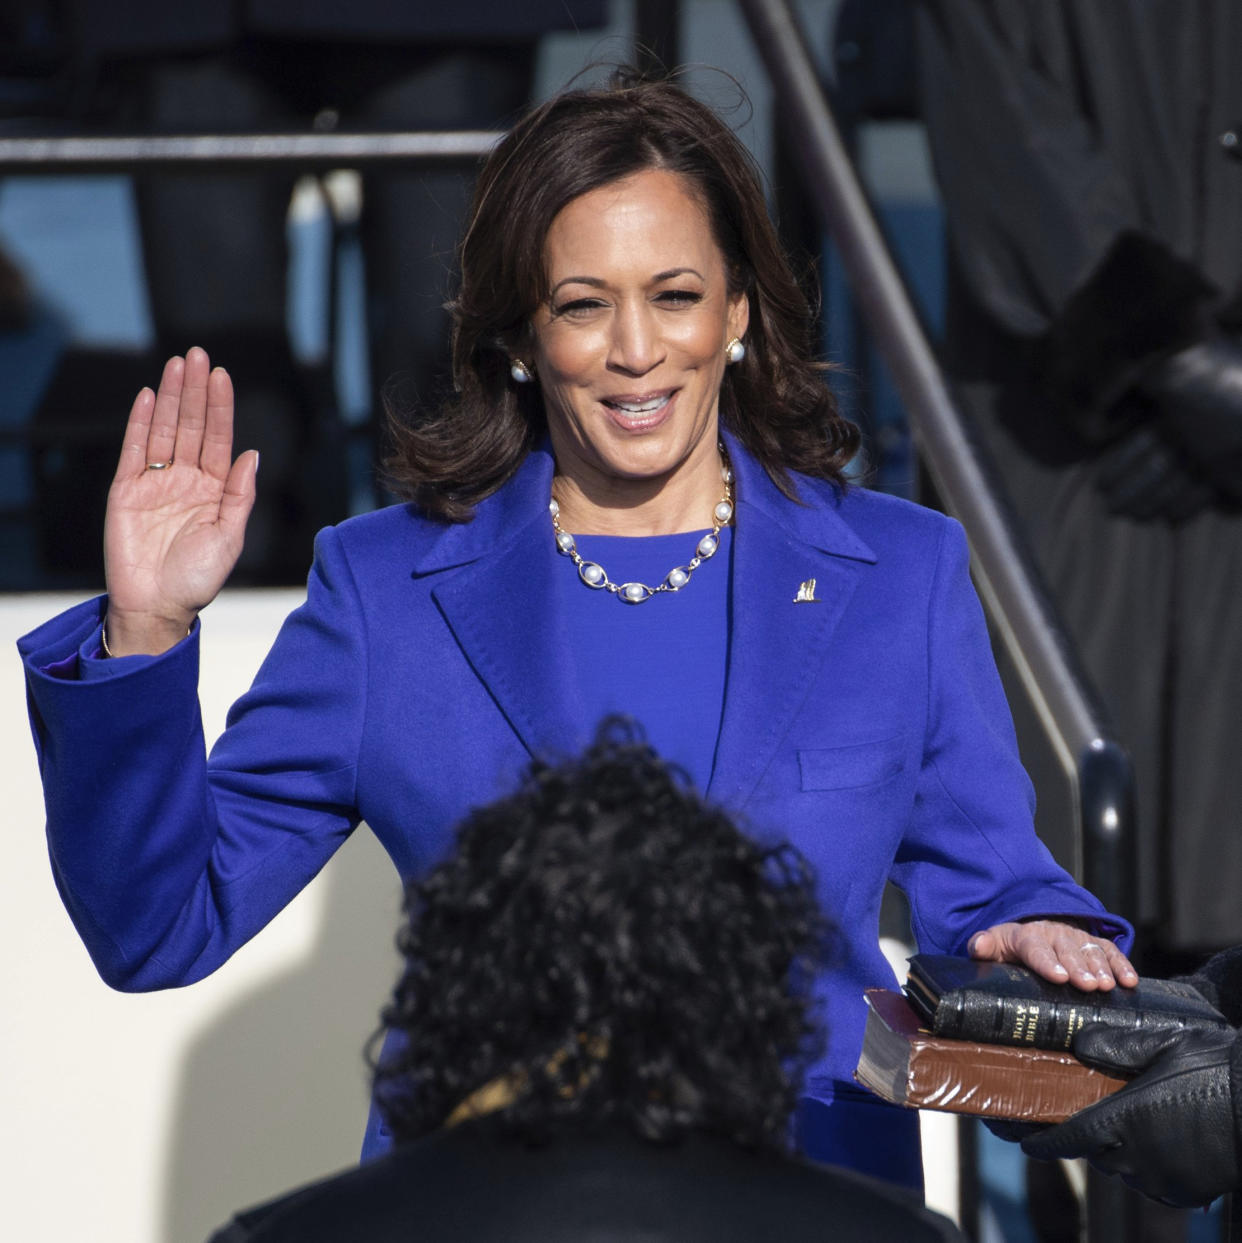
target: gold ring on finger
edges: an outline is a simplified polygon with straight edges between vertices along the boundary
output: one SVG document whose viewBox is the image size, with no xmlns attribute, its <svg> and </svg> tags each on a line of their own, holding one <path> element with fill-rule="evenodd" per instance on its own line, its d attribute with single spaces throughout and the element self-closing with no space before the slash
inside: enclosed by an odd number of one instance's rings
<svg viewBox="0 0 1242 1243">
<path fill-rule="evenodd" d="M 174 459 L 170 459 L 163 462 L 148 462 L 145 469 L 149 471 L 157 471 L 164 470 L 172 466 Z"/>
</svg>

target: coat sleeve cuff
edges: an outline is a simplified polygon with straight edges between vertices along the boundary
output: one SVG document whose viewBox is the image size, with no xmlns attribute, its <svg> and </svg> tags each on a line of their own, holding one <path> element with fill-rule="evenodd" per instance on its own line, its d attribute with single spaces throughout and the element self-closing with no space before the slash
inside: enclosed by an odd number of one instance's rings
<svg viewBox="0 0 1242 1243">
<path fill-rule="evenodd" d="M 1108 440 L 1134 419 L 1134 405 L 1119 400 L 1153 363 L 1210 335 L 1214 327 L 1211 309 L 1220 292 L 1195 267 L 1152 238 L 1133 232 L 1122 233 L 1041 338 L 1036 353 L 1046 392 L 1087 440 L 1097 443 Z"/>
</svg>

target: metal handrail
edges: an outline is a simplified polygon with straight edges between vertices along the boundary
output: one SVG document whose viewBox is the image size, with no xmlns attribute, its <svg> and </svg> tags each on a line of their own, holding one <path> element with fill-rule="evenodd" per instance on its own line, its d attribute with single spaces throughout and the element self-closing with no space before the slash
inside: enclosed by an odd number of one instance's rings
<svg viewBox="0 0 1242 1243">
<path fill-rule="evenodd" d="M 1074 657 L 1030 554 L 991 481 L 992 471 L 955 403 L 909 293 L 880 230 L 833 117 L 797 21 L 786 0 L 741 0 L 741 6 L 781 108 L 797 141 L 793 143 L 812 198 L 836 244 L 860 309 L 894 376 L 919 447 L 942 499 L 968 530 L 972 549 L 972 565 L 983 597 L 1076 793 L 1075 871 L 1110 909 L 1127 914 L 1134 911 L 1133 778 L 1128 757 L 1114 738 L 1090 682 Z"/>
<path fill-rule="evenodd" d="M 486 156 L 503 135 L 499 132 L 479 130 L 376 133 L 332 132 L 141 136 L 29 136 L 0 138 L 0 173 L 130 172 L 152 170 L 215 170 L 278 163 L 305 168 L 359 167 L 407 161 L 425 163 L 470 161 Z"/>
</svg>

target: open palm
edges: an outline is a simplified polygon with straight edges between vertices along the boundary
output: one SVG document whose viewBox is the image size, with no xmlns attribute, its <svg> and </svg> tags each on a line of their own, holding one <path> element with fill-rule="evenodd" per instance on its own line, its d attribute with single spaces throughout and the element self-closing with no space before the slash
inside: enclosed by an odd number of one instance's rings
<svg viewBox="0 0 1242 1243">
<path fill-rule="evenodd" d="M 218 594 L 241 553 L 246 522 L 254 502 L 258 454 L 251 450 L 232 461 L 233 399 L 231 380 L 222 368 L 211 369 L 207 353 L 195 347 L 183 358 L 173 357 L 166 363 L 157 394 L 144 387 L 132 405 L 116 473 L 109 492 L 105 529 L 105 567 L 108 596 L 107 636 L 114 654 L 163 651 L 183 637 L 199 611 Z"/>
</svg>

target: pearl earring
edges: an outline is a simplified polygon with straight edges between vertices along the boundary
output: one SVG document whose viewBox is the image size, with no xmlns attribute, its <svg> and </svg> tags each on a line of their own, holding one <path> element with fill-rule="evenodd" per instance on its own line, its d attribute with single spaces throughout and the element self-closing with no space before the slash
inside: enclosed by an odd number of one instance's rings
<svg viewBox="0 0 1242 1243">
<path fill-rule="evenodd" d="M 725 350 L 727 363 L 731 364 L 735 364 L 741 361 L 745 356 L 746 351 L 745 347 L 739 338 L 735 337 L 728 342 Z"/>
<path fill-rule="evenodd" d="M 532 372 L 521 359 L 514 358 L 511 363 L 510 373 L 514 382 L 520 384 L 533 382 L 534 377 Z"/>
</svg>

